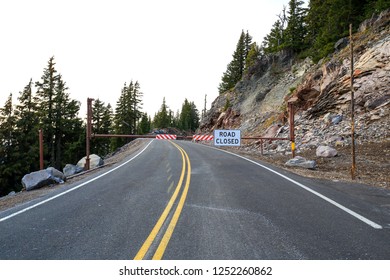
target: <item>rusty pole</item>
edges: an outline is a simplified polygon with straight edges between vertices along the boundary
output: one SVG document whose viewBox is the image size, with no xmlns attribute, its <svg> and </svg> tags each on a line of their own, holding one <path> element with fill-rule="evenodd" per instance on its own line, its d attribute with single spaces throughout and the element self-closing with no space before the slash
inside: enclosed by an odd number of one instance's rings
<svg viewBox="0 0 390 280">
<path fill-rule="evenodd" d="M 353 81 L 354 69 L 353 48 L 352 26 L 352 24 L 351 23 L 350 26 L 350 43 L 351 63 L 351 79 L 350 83 L 351 97 L 351 130 L 352 151 L 352 156 L 351 177 L 353 181 L 355 179 L 356 165 L 355 143 L 355 131 L 354 110 L 354 90 L 353 86 L 354 80 Z"/>
<path fill-rule="evenodd" d="M 289 114 L 290 135 L 291 146 L 292 156 L 294 159 L 295 155 L 295 139 L 294 128 L 294 107 L 293 102 L 288 102 Z"/>
<path fill-rule="evenodd" d="M 40 170 L 43 170 L 44 168 L 43 150 L 43 134 L 42 129 L 39 129 L 39 143 L 40 159 Z"/>
<path fill-rule="evenodd" d="M 86 155 L 85 170 L 89 170 L 90 168 L 90 141 L 92 133 L 92 103 L 93 99 L 91 98 L 87 98 L 87 118 L 86 137 Z"/>
</svg>

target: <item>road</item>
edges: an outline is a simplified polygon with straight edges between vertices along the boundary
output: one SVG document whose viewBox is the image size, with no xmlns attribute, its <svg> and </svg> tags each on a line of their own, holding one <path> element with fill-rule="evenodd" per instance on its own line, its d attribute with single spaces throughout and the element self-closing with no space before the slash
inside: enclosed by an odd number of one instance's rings
<svg viewBox="0 0 390 280">
<path fill-rule="evenodd" d="M 124 162 L 102 170 L 76 183 L 61 186 L 50 194 L 0 213 L 0 259 L 171 259 L 194 260 L 229 259 L 390 259 L 390 191 L 361 185 L 304 178 L 261 162 L 253 161 L 211 147 L 183 141 L 145 140 L 143 148 L 127 158 Z"/>
</svg>

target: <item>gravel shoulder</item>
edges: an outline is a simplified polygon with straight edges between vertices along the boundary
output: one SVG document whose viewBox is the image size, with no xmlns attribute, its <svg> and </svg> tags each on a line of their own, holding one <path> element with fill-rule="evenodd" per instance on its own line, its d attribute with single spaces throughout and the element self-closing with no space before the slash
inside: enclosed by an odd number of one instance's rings
<svg viewBox="0 0 390 280">
<path fill-rule="evenodd" d="M 264 161 L 302 176 L 336 181 L 353 182 L 360 183 L 375 187 L 390 189 L 390 140 L 386 140 L 378 143 L 369 143 L 361 144 L 356 146 L 356 177 L 354 181 L 351 178 L 352 155 L 350 146 L 341 147 L 337 148 L 338 156 L 331 158 L 318 158 L 316 155 L 316 149 L 309 149 L 296 154 L 310 160 L 315 160 L 318 167 L 314 170 L 305 169 L 297 167 L 289 167 L 284 164 L 293 157 L 291 155 L 273 153 L 268 155 L 266 149 L 263 156 L 259 151 L 254 150 L 248 151 L 244 149 L 229 149 L 250 158 Z"/>
</svg>

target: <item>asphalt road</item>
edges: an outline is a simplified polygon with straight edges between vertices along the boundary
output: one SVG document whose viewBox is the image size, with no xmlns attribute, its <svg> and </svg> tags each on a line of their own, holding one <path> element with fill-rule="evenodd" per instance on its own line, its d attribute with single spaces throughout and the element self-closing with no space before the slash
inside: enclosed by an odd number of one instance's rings
<svg viewBox="0 0 390 280">
<path fill-rule="evenodd" d="M 250 161 L 214 148 L 183 141 L 146 140 L 144 149 L 130 156 L 125 162 L 99 172 L 77 183 L 62 186 L 49 195 L 4 211 L 0 213 L 0 259 L 194 259 L 198 260 L 227 259 L 390 259 L 390 191 L 361 185 L 310 179 L 304 178 L 259 162 Z"/>
</svg>

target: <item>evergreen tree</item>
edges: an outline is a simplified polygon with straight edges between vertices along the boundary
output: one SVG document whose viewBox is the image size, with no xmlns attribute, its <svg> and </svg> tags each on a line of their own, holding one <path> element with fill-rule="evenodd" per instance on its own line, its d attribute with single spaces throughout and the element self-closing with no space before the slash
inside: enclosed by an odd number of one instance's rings
<svg viewBox="0 0 390 280">
<path fill-rule="evenodd" d="M 244 52 L 244 63 L 245 65 L 245 60 L 247 57 L 252 46 L 252 36 L 250 36 L 248 30 L 245 35 L 244 43 L 245 47 Z"/>
<path fill-rule="evenodd" d="M 60 170 L 67 163 L 79 160 L 80 153 L 70 153 L 68 147 L 72 147 L 79 142 L 76 146 L 80 152 L 82 151 L 80 140 L 80 134 L 82 134 L 82 121 L 78 116 L 80 106 L 79 102 L 70 98 L 67 87 L 60 74 L 57 74 L 55 67 L 54 57 L 50 57 L 47 68 L 45 67 L 41 82 L 36 82 L 37 92 L 35 100 L 39 105 L 38 110 L 40 121 L 43 131 L 45 147 L 45 158 L 48 159 L 48 164 Z"/>
<path fill-rule="evenodd" d="M 40 82 L 36 82 L 37 91 L 36 98 L 35 102 L 39 104 L 39 108 L 38 109 L 42 127 L 43 131 L 45 147 L 45 153 L 44 155 L 45 159 L 49 158 L 49 165 L 54 167 L 55 163 L 54 123 L 54 107 L 55 89 L 55 85 L 57 77 L 57 72 L 55 66 L 54 57 L 51 57 L 48 62 L 47 68 L 44 69 L 44 72 L 41 78 L 43 80 Z"/>
<path fill-rule="evenodd" d="M 126 82 L 121 90 L 121 94 L 117 102 L 115 112 L 114 119 L 114 123 L 113 125 L 115 134 L 123 135 L 127 135 L 132 134 L 133 129 L 129 121 L 129 114 L 132 110 L 130 109 L 133 108 L 128 106 L 131 102 L 128 95 L 129 91 Z M 112 138 L 111 143 L 111 149 L 114 150 L 122 146 L 130 140 L 122 138 Z"/>
<path fill-rule="evenodd" d="M 284 31 L 280 20 L 277 20 L 273 25 L 271 30 L 269 34 L 264 37 L 262 48 L 266 54 L 273 53 L 280 51 L 284 45 L 285 42 L 284 37 Z"/>
<path fill-rule="evenodd" d="M 65 165 L 67 163 L 77 162 L 82 157 L 85 155 L 84 149 L 85 143 L 80 142 L 83 137 L 79 137 L 86 132 L 84 131 L 82 121 L 78 116 L 80 108 L 80 102 L 70 98 L 70 94 L 68 92 L 68 88 L 63 80 L 61 75 L 58 75 L 55 90 L 56 95 L 55 100 L 55 122 L 54 126 L 55 132 L 55 138 L 56 152 L 55 156 L 56 160 L 55 167 L 61 170 Z M 70 147 L 76 146 L 78 152 L 74 151 L 70 152 Z"/>
<path fill-rule="evenodd" d="M 305 49 L 305 37 L 307 32 L 306 29 L 305 18 L 308 11 L 302 7 L 304 2 L 300 0 L 290 0 L 289 5 L 288 18 L 288 22 L 287 27 L 285 31 L 285 45 L 284 47 L 292 50 L 296 52 L 299 52 Z"/>
<path fill-rule="evenodd" d="M 189 102 L 186 98 L 183 104 L 182 109 L 180 115 L 180 117 L 179 128 L 183 130 L 188 130 L 195 131 L 199 126 L 199 113 L 194 103 L 195 102 Z"/>
<path fill-rule="evenodd" d="M 20 184 L 16 180 L 19 176 L 19 170 L 21 167 L 21 162 L 17 160 L 19 156 L 19 152 L 17 149 L 17 141 L 15 133 L 16 125 L 16 118 L 14 114 L 13 106 L 12 101 L 12 94 L 10 94 L 3 108 L 0 108 L 0 137 L 2 144 L 0 147 L 0 196 L 6 195 L 13 190 L 16 191 L 20 190 Z"/>
<path fill-rule="evenodd" d="M 37 110 L 38 105 L 34 101 L 32 91 L 32 79 L 18 96 L 19 103 L 16 107 L 15 111 L 16 121 L 16 127 L 15 131 L 19 153 L 16 161 L 22 163 L 19 169 L 15 171 L 15 179 L 19 184 L 23 175 L 35 171 L 39 169 L 39 141 L 38 137 L 39 123 L 39 118 Z"/>
<path fill-rule="evenodd" d="M 142 98 L 143 94 L 140 90 L 140 86 L 138 81 L 136 81 L 134 85 L 133 91 L 132 93 L 133 113 L 133 128 L 136 129 L 137 127 L 137 123 L 140 118 L 142 118 L 143 114 L 141 111 L 142 109 Z"/>
<path fill-rule="evenodd" d="M 375 1 L 368 1 L 368 2 L 365 7 L 365 14 L 367 18 L 371 17 L 374 13 L 378 14 L 379 13 L 382 11 L 390 8 L 390 0 L 377 0 Z"/>
<path fill-rule="evenodd" d="M 151 129 L 151 125 L 150 118 L 146 113 L 143 113 L 141 119 L 138 130 L 138 132 L 141 136 L 142 135 L 149 133 Z"/>
<path fill-rule="evenodd" d="M 313 58 L 315 62 L 334 51 L 334 43 L 340 38 L 348 36 L 349 32 L 349 24 L 352 24 L 355 30 L 368 14 L 370 17 L 373 11 L 374 13 L 376 5 L 382 8 L 390 8 L 390 0 L 385 0 L 311 0 L 309 4 L 309 8 L 306 20 L 308 33 L 306 39 L 307 44 L 310 49 L 310 54 Z"/>
<path fill-rule="evenodd" d="M 106 107 L 103 101 L 96 99 L 93 104 L 92 109 L 93 114 L 92 121 L 92 132 L 96 134 L 110 134 L 111 130 L 112 122 L 112 109 L 109 103 Z M 91 151 L 96 154 L 103 156 L 107 155 L 110 151 L 110 138 L 92 138 L 91 143 Z"/>
<path fill-rule="evenodd" d="M 261 52 L 259 47 L 256 43 L 253 43 L 252 42 L 251 47 L 246 58 L 245 67 L 245 72 L 244 70 L 245 74 L 251 66 L 252 67 L 258 60 L 260 56 Z"/>
<path fill-rule="evenodd" d="M 282 12 L 278 15 L 278 19 L 273 25 L 269 34 L 265 36 L 262 45 L 262 49 L 264 53 L 269 54 L 267 53 L 272 53 L 280 51 L 283 47 L 285 43 L 285 38 L 284 33 L 287 22 L 286 8 L 284 5 Z"/>
<path fill-rule="evenodd" d="M 132 80 L 127 87 L 127 83 L 125 83 L 118 101 L 117 100 L 113 125 L 115 133 L 125 135 L 135 134 L 138 132 L 137 125 L 138 121 L 142 116 L 142 94 L 138 80 L 134 84 Z M 127 142 L 132 141 L 128 138 L 113 138 L 111 142 L 112 149 L 114 150 L 122 146 Z"/>
<path fill-rule="evenodd" d="M 160 109 L 155 116 L 153 121 L 155 129 L 156 128 L 166 128 L 170 126 L 170 123 L 168 111 L 169 110 L 167 104 L 166 106 L 166 101 L 164 96 L 163 101 L 163 102 Z"/>
<path fill-rule="evenodd" d="M 245 42 L 250 42 L 251 38 L 249 34 L 245 35 L 244 31 L 242 31 L 234 53 L 232 61 L 228 64 L 226 72 L 223 74 L 221 82 L 218 89 L 220 94 L 234 87 L 237 82 L 241 80 L 244 71 L 245 65 L 246 56 L 248 49 L 246 46 Z"/>
</svg>

